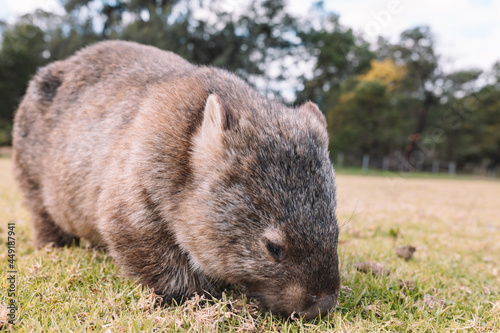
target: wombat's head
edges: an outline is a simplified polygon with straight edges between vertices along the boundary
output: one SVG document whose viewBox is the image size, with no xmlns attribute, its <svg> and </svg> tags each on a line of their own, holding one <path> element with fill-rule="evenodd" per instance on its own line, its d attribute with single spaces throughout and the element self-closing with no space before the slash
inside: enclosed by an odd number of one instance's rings
<svg viewBox="0 0 500 333">
<path fill-rule="evenodd" d="M 313 318 L 336 307 L 340 284 L 337 245 L 339 230 L 335 215 L 336 202 L 334 173 L 327 151 L 328 138 L 325 119 L 315 104 L 308 103 L 296 109 L 289 109 L 278 103 L 259 101 L 243 105 L 212 95 L 207 99 L 202 126 L 195 135 L 192 151 L 193 190 L 184 209 L 186 224 L 176 232 L 181 245 L 189 254 L 194 267 L 212 278 L 242 285 L 247 289 L 249 296 L 257 299 L 274 313 L 288 316 L 294 312 L 307 318 Z"/>
</svg>

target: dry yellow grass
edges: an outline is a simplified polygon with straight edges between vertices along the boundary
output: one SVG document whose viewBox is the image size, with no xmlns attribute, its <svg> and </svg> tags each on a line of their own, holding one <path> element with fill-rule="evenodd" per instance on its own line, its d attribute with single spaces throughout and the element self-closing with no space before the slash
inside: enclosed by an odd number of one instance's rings
<svg viewBox="0 0 500 333">
<path fill-rule="evenodd" d="M 377 231 L 399 230 L 401 241 L 410 242 L 420 250 L 420 259 L 433 248 L 439 248 L 446 256 L 462 255 L 475 257 L 475 253 L 484 254 L 492 261 L 500 259 L 500 181 L 486 180 L 417 179 L 400 177 L 395 175 L 389 177 L 371 177 L 340 175 L 337 180 L 338 186 L 338 214 L 340 224 L 345 224 L 343 235 L 368 236 Z M 357 249 L 350 249 L 346 251 L 354 251 Z M 491 271 L 495 265 L 490 265 Z M 358 243 L 362 243 L 362 236 Z"/>
<path fill-rule="evenodd" d="M 341 259 L 343 288 L 338 309 L 327 318 L 310 322 L 279 319 L 258 311 L 254 303 L 238 296 L 230 296 L 218 302 L 208 302 L 198 297 L 178 307 L 159 307 L 151 290 L 137 285 L 121 275 L 111 259 L 104 253 L 95 249 L 77 248 L 34 250 L 29 237 L 29 213 L 23 208 L 21 196 L 12 178 L 10 160 L 0 158 L 0 238 L 1 282 L 0 306 L 3 310 L 8 301 L 6 291 L 6 222 L 16 221 L 17 242 L 16 247 L 18 276 L 17 299 L 19 307 L 16 327 L 21 331 L 31 332 L 64 331 L 175 331 L 186 332 L 213 331 L 256 332 L 279 331 L 415 331 L 464 331 L 494 332 L 500 329 L 500 182 L 483 180 L 411 179 L 397 176 L 377 177 L 338 175 L 338 214 L 341 231 L 339 250 Z M 354 263 L 359 261 L 378 262 L 391 272 L 389 276 L 378 277 L 360 273 L 354 269 Z M 406 261 L 396 256 L 395 247 L 411 244 L 417 248 L 413 259 Z M 400 279 L 411 282 L 412 288 L 400 288 Z"/>
</svg>

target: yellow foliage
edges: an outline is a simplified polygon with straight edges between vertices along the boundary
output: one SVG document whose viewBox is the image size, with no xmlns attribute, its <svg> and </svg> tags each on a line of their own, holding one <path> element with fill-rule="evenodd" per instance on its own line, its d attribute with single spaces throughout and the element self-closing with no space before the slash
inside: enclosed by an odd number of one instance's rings
<svg viewBox="0 0 500 333">
<path fill-rule="evenodd" d="M 378 81 L 386 86 L 389 91 L 393 90 L 397 87 L 399 82 L 405 77 L 407 73 L 406 69 L 404 65 L 397 65 L 393 59 L 387 58 L 381 61 L 375 60 L 371 60 L 371 68 L 366 74 L 358 76 L 358 80 L 362 82 L 373 81 Z"/>
<path fill-rule="evenodd" d="M 353 98 L 355 94 L 354 92 L 350 91 L 351 92 L 342 93 L 340 96 L 340 103 L 346 103 Z"/>
<path fill-rule="evenodd" d="M 345 92 L 341 94 L 339 101 L 342 104 L 349 102 L 356 94 L 356 89 L 360 87 L 360 84 L 376 81 L 385 86 L 389 94 L 399 87 L 399 85 L 407 74 L 406 66 L 396 64 L 393 59 L 388 58 L 381 61 L 375 60 L 371 60 L 371 69 L 365 74 L 357 76 L 358 84 L 356 85 L 354 90 Z"/>
</svg>

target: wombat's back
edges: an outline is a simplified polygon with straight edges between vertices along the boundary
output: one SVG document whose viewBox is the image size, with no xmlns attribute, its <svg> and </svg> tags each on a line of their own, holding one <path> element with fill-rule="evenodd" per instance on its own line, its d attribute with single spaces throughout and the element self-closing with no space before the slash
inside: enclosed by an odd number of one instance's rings
<svg viewBox="0 0 500 333">
<path fill-rule="evenodd" d="M 122 41 L 107 41 L 85 48 L 66 60 L 55 62 L 39 70 L 31 82 L 24 98 L 16 114 L 13 135 L 15 173 L 25 195 L 28 207 L 42 215 L 50 215 L 63 228 L 61 237 L 66 237 L 64 232 L 100 242 L 99 236 L 95 231 L 97 201 L 104 167 L 109 160 L 116 141 L 126 135 L 138 112 L 143 96 L 151 86 L 160 81 L 165 82 L 195 68 L 177 55 L 151 47 Z M 46 234 L 52 234 L 55 230 L 47 230 Z"/>
</svg>

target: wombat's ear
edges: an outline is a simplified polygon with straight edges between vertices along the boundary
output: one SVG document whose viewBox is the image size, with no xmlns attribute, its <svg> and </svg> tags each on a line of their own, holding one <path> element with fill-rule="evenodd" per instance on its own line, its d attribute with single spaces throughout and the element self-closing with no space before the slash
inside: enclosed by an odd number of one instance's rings
<svg viewBox="0 0 500 333">
<path fill-rule="evenodd" d="M 217 96 L 214 94 L 210 94 L 206 102 L 205 107 L 203 114 L 202 132 L 206 133 L 211 132 L 215 130 L 220 130 L 222 127 L 222 106 L 221 106 Z"/>
<path fill-rule="evenodd" d="M 325 128 L 327 127 L 326 119 L 325 117 L 316 104 L 310 101 L 308 101 L 303 105 L 298 108 L 304 112 L 306 112 L 311 116 L 315 118 L 319 123 L 319 124 Z"/>
<path fill-rule="evenodd" d="M 325 117 L 316 104 L 310 101 L 303 105 L 298 108 L 298 110 L 302 117 L 308 120 L 311 127 L 311 129 L 315 129 L 315 131 L 319 136 L 322 142 L 324 147 L 328 149 L 328 142 L 329 144 L 328 134 L 326 129 L 327 125 Z"/>
<path fill-rule="evenodd" d="M 195 138 L 196 145 L 200 150 L 210 154 L 213 156 L 217 155 L 222 149 L 222 139 L 224 130 L 226 130 L 234 126 L 232 112 L 222 103 L 217 95 L 212 94 L 207 98 L 203 115 L 203 119 L 202 124 Z"/>
<path fill-rule="evenodd" d="M 193 138 L 193 154 L 192 154 L 194 166 L 203 172 L 208 172 L 218 169 L 214 166 L 220 163 L 220 159 L 223 153 L 223 135 L 226 119 L 226 112 L 217 95 L 212 94 L 207 98 L 203 114 L 202 124 Z"/>
<path fill-rule="evenodd" d="M 216 94 L 211 94 L 207 99 L 205 107 L 202 127 L 202 131 L 209 130 L 227 130 L 234 126 L 236 122 L 235 114 L 224 105 Z"/>
</svg>

